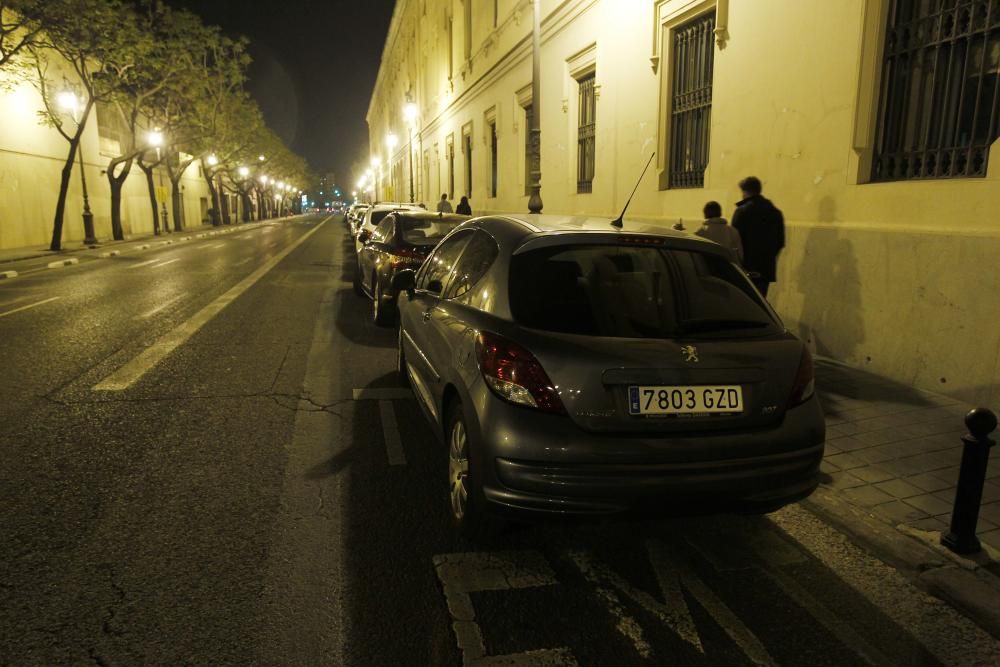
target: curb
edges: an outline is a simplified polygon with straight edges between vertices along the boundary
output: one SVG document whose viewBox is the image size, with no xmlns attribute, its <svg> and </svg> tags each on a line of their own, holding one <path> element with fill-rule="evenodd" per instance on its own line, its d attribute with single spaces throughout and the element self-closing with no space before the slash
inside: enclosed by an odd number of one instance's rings
<svg viewBox="0 0 1000 667">
<path fill-rule="evenodd" d="M 18 272 L 14 271 L 5 271 L 0 273 L 0 279 L 6 279 L 15 278 L 18 276 Z"/>
<path fill-rule="evenodd" d="M 940 534 L 893 526 L 871 513 L 850 503 L 833 492 L 820 488 L 799 504 L 848 536 L 858 544 L 897 569 L 921 590 L 948 603 L 996 638 L 1000 639 L 1000 579 L 987 568 L 997 565 L 984 550 L 975 560 L 960 557 L 936 543 L 936 537 Z"/>
<path fill-rule="evenodd" d="M 47 268 L 53 269 L 54 268 L 61 268 L 67 266 L 75 265 L 79 263 L 79 258 L 70 258 L 72 259 L 59 260 L 51 262 L 47 264 Z"/>
</svg>

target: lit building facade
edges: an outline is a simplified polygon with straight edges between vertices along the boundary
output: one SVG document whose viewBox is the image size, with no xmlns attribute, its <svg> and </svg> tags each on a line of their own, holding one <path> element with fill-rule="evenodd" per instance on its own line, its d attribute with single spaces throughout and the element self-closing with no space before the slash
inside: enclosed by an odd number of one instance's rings
<svg viewBox="0 0 1000 667">
<path fill-rule="evenodd" d="M 469 194 L 474 214 L 527 210 L 527 114 L 540 111 L 543 212 L 617 217 L 650 154 L 657 154 L 629 209 L 630 218 L 697 228 L 704 202 L 718 200 L 729 218 L 739 198 L 738 181 L 755 174 L 787 220 L 787 242 L 770 297 L 789 329 L 803 337 L 819 354 L 920 387 L 985 404 L 1000 398 L 1000 173 L 999 141 L 1000 0 L 917 2 L 902 0 L 541 0 L 541 101 L 531 98 L 531 5 L 529 0 L 398 0 L 368 114 L 371 153 L 389 164 L 380 197 L 408 198 L 412 177 L 414 198 L 431 206 L 444 192 L 452 199 Z M 417 105 L 411 125 L 403 120 L 407 102 Z"/>
<path fill-rule="evenodd" d="M 22 84 L 7 90 L 0 89 L 0 249 L 46 246 L 50 243 L 61 174 L 69 148 L 68 144 L 55 129 L 39 123 L 38 113 L 43 107 L 42 99 L 32 85 Z M 121 138 L 115 127 L 112 114 L 103 114 L 95 107 L 88 120 L 81 142 L 88 194 L 98 240 L 108 240 L 112 237 L 110 208 L 111 193 L 106 173 L 110 159 L 118 154 Z M 125 237 L 153 233 L 153 223 L 145 174 L 134 164 L 122 190 L 122 224 Z M 201 164 L 196 161 L 187 168 L 181 179 L 185 226 L 198 225 L 209 218 L 211 197 L 201 171 Z M 82 218 L 83 198 L 78 153 L 67 196 L 62 241 L 71 245 L 84 239 Z M 173 215 L 170 199 L 171 185 L 164 169 L 157 168 L 154 180 L 160 205 L 165 202 L 173 229 Z M 233 205 L 238 205 L 237 198 L 232 197 Z"/>
</svg>

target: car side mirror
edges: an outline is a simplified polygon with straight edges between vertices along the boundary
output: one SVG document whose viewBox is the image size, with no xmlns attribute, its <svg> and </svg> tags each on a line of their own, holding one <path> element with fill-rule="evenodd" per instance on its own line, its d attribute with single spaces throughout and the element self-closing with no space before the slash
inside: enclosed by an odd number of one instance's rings
<svg viewBox="0 0 1000 667">
<path fill-rule="evenodd" d="M 440 295 L 443 289 L 443 285 L 441 281 L 436 279 L 428 281 L 427 286 L 427 291 L 435 294 Z"/>
<path fill-rule="evenodd" d="M 391 281 L 391 286 L 394 291 L 411 293 L 415 289 L 416 281 L 416 274 L 414 270 L 410 269 L 402 269 L 394 274 Z"/>
<path fill-rule="evenodd" d="M 359 241 L 363 244 L 367 244 L 371 237 L 371 233 L 367 230 L 362 230 L 358 236 Z"/>
</svg>

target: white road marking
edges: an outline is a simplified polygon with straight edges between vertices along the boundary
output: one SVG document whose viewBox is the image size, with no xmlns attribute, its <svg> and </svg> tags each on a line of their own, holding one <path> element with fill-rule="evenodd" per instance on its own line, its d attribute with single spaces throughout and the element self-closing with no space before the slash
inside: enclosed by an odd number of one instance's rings
<svg viewBox="0 0 1000 667">
<path fill-rule="evenodd" d="M 227 244 L 223 243 L 216 243 L 205 246 L 207 248 L 218 248 L 223 247 Z"/>
<path fill-rule="evenodd" d="M 4 271 L 0 273 L 0 279 L 6 279 L 15 278 L 19 275 L 17 271 Z"/>
<path fill-rule="evenodd" d="M 98 254 L 100 255 L 98 256 L 102 258 L 107 258 L 120 255 L 120 251 L 116 250 L 112 251 L 106 252 Z"/>
<path fill-rule="evenodd" d="M 464 665 L 578 665 L 572 654 L 566 647 L 528 651 L 504 656 L 487 656 L 481 629 L 475 618 L 475 611 L 469 594 L 478 591 L 496 591 L 550 586 L 558 583 L 550 566 L 541 553 L 534 551 L 510 551 L 493 553 L 455 553 L 434 556 L 432 560 L 443 589 L 457 643 L 462 653 Z"/>
<path fill-rule="evenodd" d="M 136 357 L 94 386 L 94 390 L 119 391 L 128 388 L 175 349 L 186 341 L 227 306 L 252 286 L 275 266 L 322 227 L 322 223 L 306 233 L 300 238 L 268 261 L 225 293 L 214 300 L 185 322 L 161 337 Z M 330 216 L 322 221 L 324 223 L 334 216 Z"/>
<path fill-rule="evenodd" d="M 175 262 L 180 261 L 180 258 L 173 258 L 175 259 L 166 260 L 152 266 L 151 268 L 159 268 L 171 264 Z"/>
<path fill-rule="evenodd" d="M 4 317 L 10 315 L 54 301 L 60 299 L 61 297 L 56 296 L 37 302 L 20 307 L 6 312 L 0 313 L 0 317 Z"/>
<path fill-rule="evenodd" d="M 407 463 L 401 440 L 393 406 L 391 400 L 379 400 L 379 408 L 383 433 L 387 454 L 387 458 L 390 465 L 405 465 Z"/>
<path fill-rule="evenodd" d="M 233 264 L 233 267 L 236 267 L 241 266 L 249 262 L 253 259 L 251 256 Z"/>
<path fill-rule="evenodd" d="M 725 603 L 712 592 L 697 575 L 686 566 L 679 567 L 676 574 L 669 574 L 669 568 L 677 564 L 670 562 L 665 546 L 661 543 L 652 541 L 647 543 L 651 563 L 662 589 L 665 580 L 671 577 L 679 577 L 684 586 L 755 665 L 776 666 L 777 662 L 772 658 L 759 640 L 728 607 Z"/>
<path fill-rule="evenodd" d="M 137 317 L 140 319 L 146 319 L 167 308 L 186 296 L 183 294 L 179 294 L 174 297 Z"/>
<path fill-rule="evenodd" d="M 132 269 L 139 268 L 145 266 L 152 265 L 162 260 L 158 259 L 152 259 L 140 263 L 131 265 L 125 268 Z"/>
<path fill-rule="evenodd" d="M 47 268 L 53 269 L 54 268 L 61 268 L 67 266 L 74 265 L 79 263 L 79 258 L 70 258 L 72 259 L 59 260 L 51 262 L 47 264 Z"/>
<path fill-rule="evenodd" d="M 353 400 L 390 400 L 409 399 L 413 397 L 412 393 L 409 389 L 401 388 L 365 388 L 357 389 L 353 389 Z"/>
</svg>

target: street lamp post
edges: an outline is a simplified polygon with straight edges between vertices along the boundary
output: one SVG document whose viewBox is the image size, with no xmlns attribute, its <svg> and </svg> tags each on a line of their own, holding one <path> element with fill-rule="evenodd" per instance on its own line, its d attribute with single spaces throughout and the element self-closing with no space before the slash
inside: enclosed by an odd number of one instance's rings
<svg viewBox="0 0 1000 667">
<path fill-rule="evenodd" d="M 540 0 L 532 0 L 533 10 L 532 53 L 532 111 L 530 120 L 531 162 L 530 176 L 531 180 L 528 207 L 530 213 L 541 213 L 543 206 L 541 195 L 541 146 L 540 113 L 541 109 L 540 84 Z"/>
<path fill-rule="evenodd" d="M 413 125 L 419 112 L 416 104 L 412 102 L 408 102 L 404 107 L 404 116 L 408 129 L 408 134 L 409 142 L 408 146 L 409 160 L 409 199 L 410 203 L 414 203 L 415 199 L 414 190 L 413 151 Z"/>
<path fill-rule="evenodd" d="M 97 245 L 94 226 L 93 215 L 90 207 L 86 181 L 82 142 L 82 131 L 77 144 L 79 155 L 83 201 L 83 220 L 85 236 L 84 245 Z M 74 121 L 78 126 L 79 100 L 74 92 L 64 91 L 58 95 L 58 103 L 65 110 L 70 112 Z"/>
<path fill-rule="evenodd" d="M 393 181 L 393 176 L 392 166 L 394 151 L 395 148 L 398 144 L 398 137 L 393 133 L 389 133 L 386 138 L 387 152 L 387 167 L 390 171 L 389 177 L 391 193 L 387 193 L 387 199 L 392 199 L 396 196 L 395 191 L 396 184 Z"/>
<path fill-rule="evenodd" d="M 158 129 L 154 129 L 148 133 L 147 140 L 149 146 L 155 148 L 157 160 L 155 165 L 159 165 L 162 159 L 161 152 L 161 148 L 164 142 L 163 133 Z M 160 225 L 154 218 L 154 235 L 161 235 L 161 225 L 163 232 L 169 233 L 168 214 L 165 200 L 161 202 Z M 163 188 L 162 177 L 162 170 L 160 173 L 160 187 Z M 150 176 L 150 185 L 152 185 L 152 181 Z"/>
</svg>

